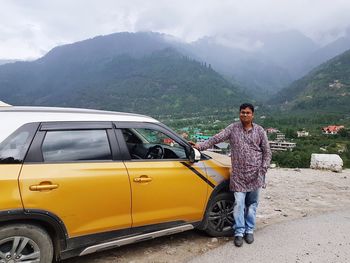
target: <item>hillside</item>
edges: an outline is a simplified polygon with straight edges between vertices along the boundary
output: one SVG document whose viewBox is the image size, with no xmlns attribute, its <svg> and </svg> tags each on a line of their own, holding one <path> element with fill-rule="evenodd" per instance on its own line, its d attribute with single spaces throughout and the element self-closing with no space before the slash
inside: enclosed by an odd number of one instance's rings
<svg viewBox="0 0 350 263">
<path fill-rule="evenodd" d="M 312 71 L 304 77 L 294 82 L 287 88 L 278 93 L 274 98 L 270 100 L 270 103 L 275 104 L 280 104 L 284 109 L 291 110 L 297 110 L 313 112 L 344 113 L 350 114 L 350 50 L 349 50 L 323 64 Z"/>
<path fill-rule="evenodd" d="M 82 107 L 142 113 L 156 115 L 165 114 L 180 115 L 200 112 L 205 113 L 219 110 L 226 111 L 233 107 L 237 107 L 243 98 L 248 98 L 234 86 L 213 70 L 211 67 L 187 57 L 172 48 L 167 48 L 164 41 L 155 41 L 151 37 L 147 46 L 147 33 L 140 43 L 142 49 L 128 45 L 127 41 L 123 44 L 117 41 L 116 46 L 102 38 L 98 38 L 56 48 L 40 59 L 33 62 L 18 62 L 0 66 L 0 98 L 13 105 L 38 105 Z"/>
</svg>

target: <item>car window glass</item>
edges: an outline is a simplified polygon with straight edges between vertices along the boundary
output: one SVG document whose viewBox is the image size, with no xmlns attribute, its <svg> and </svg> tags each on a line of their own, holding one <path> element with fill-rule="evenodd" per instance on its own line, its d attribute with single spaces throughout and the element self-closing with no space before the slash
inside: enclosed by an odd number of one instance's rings
<svg viewBox="0 0 350 263">
<path fill-rule="evenodd" d="M 183 146 L 179 144 L 173 139 L 164 133 L 160 131 L 152 129 L 144 128 L 135 128 L 131 129 L 121 129 L 125 140 L 132 159 L 186 159 L 186 152 Z"/>
<path fill-rule="evenodd" d="M 5 164 L 22 163 L 23 160 L 31 141 L 33 137 L 37 126 L 33 124 L 29 123 L 24 125 L 18 129 L 12 134 L 2 142 L 0 144 L 0 163 Z"/>
<path fill-rule="evenodd" d="M 45 162 L 60 161 L 73 161 L 96 160 L 112 160 L 112 157 L 107 135 L 106 130 L 76 130 L 72 131 L 47 131 L 42 147 L 43 158 Z"/>
</svg>

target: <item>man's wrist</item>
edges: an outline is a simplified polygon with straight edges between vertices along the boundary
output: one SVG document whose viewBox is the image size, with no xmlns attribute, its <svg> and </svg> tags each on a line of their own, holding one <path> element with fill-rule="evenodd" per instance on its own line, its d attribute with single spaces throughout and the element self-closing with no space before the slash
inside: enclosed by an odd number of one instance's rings
<svg viewBox="0 0 350 263">
<path fill-rule="evenodd" d="M 201 148 L 199 144 L 196 143 L 194 146 L 194 148 L 197 148 L 195 149 L 200 150 L 200 148 Z"/>
</svg>

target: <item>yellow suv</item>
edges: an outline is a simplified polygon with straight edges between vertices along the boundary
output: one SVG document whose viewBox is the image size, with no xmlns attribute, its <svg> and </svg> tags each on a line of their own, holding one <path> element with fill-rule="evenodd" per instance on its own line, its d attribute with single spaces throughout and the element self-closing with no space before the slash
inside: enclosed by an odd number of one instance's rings
<svg viewBox="0 0 350 263">
<path fill-rule="evenodd" d="M 0 118 L 2 123 L 0 130 L 0 262 L 42 262 L 46 263 L 79 255 L 83 255 L 110 248 L 197 228 L 204 230 L 212 236 L 230 235 L 233 222 L 233 198 L 228 189 L 229 163 L 223 163 L 205 154 L 201 154 L 165 125 L 150 117 L 133 114 L 81 109 L 58 108 L 22 107 L 0 107 Z"/>
</svg>

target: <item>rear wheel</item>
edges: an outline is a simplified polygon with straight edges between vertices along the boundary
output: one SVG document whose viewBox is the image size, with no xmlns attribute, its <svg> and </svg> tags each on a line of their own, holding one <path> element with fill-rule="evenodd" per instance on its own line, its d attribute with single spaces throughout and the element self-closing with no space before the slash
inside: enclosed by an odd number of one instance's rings
<svg viewBox="0 0 350 263">
<path fill-rule="evenodd" d="M 209 235 L 214 236 L 230 236 L 234 233 L 232 229 L 234 222 L 233 214 L 234 200 L 233 194 L 226 192 L 225 193 L 221 193 L 216 196 L 211 200 L 210 204 L 207 209 L 205 218 L 205 222 L 206 228 L 204 229 Z"/>
<path fill-rule="evenodd" d="M 16 224 L 12 225 L 8 225 L 0 228 L 0 263 L 11 263 L 24 262 L 47 263 L 52 262 L 53 258 L 53 247 L 52 242 L 49 236 L 46 231 L 39 227 L 33 225 L 21 224 Z"/>
</svg>

